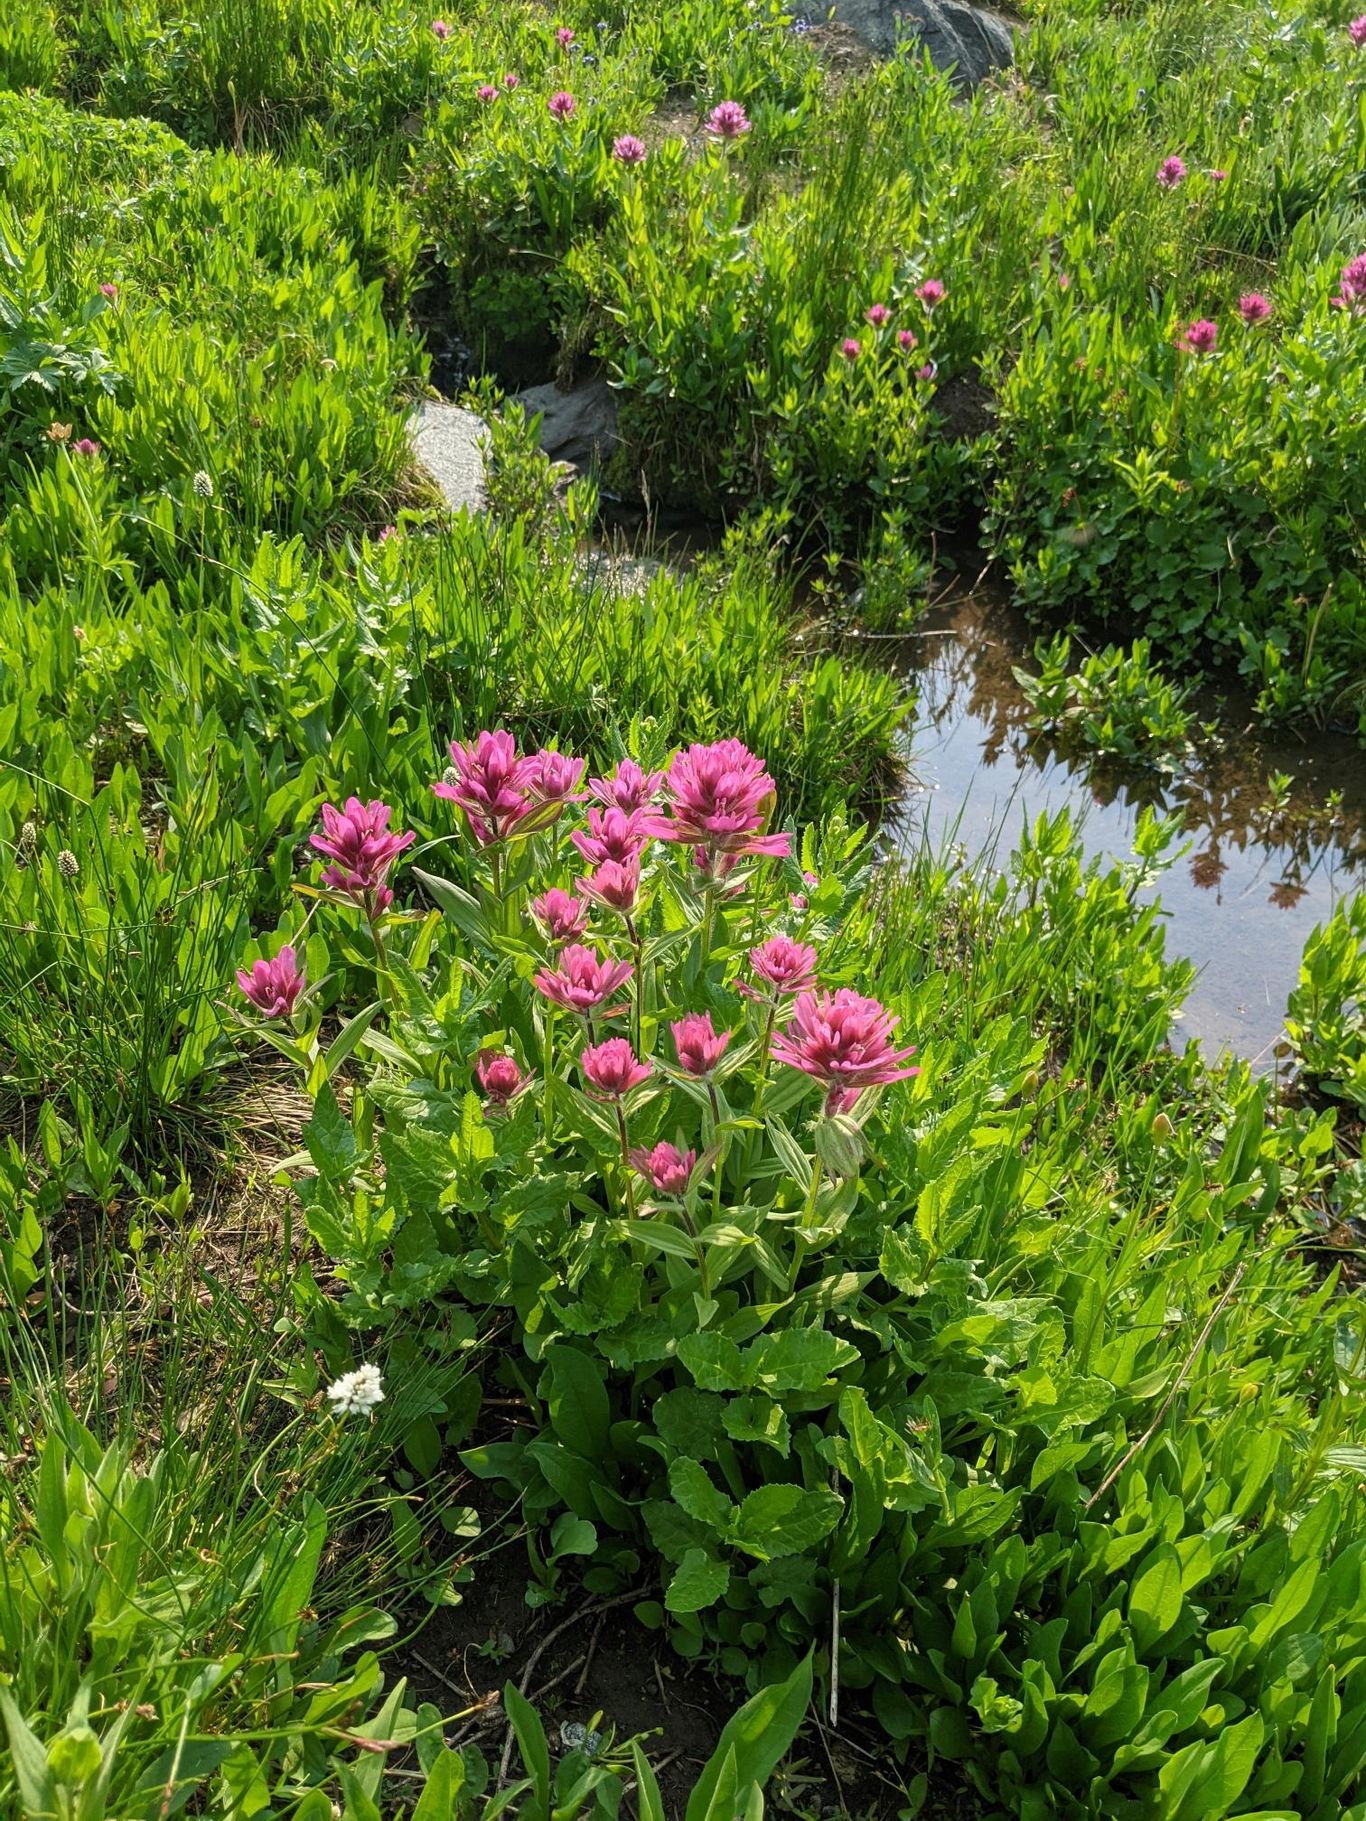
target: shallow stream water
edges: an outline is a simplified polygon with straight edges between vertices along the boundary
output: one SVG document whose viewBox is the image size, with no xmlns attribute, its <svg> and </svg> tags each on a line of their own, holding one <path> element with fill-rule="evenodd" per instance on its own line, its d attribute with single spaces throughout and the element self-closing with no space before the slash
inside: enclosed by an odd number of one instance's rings
<svg viewBox="0 0 1366 1821">
<path fill-rule="evenodd" d="M 1125 776 L 1030 735 L 1024 698 L 1012 669 L 1027 659 L 1032 640 L 1018 615 L 994 600 L 966 594 L 937 609 L 896 649 L 897 665 L 919 695 L 911 739 L 911 782 L 897 821 L 902 843 L 960 844 L 967 862 L 1004 865 L 1026 822 L 1070 807 L 1088 853 L 1107 859 L 1129 858 L 1135 821 L 1143 803 L 1184 814 L 1186 852 L 1153 888 L 1167 916 L 1167 952 L 1188 955 L 1200 970 L 1175 1039 L 1199 1039 L 1210 1055 L 1226 1047 L 1262 1068 L 1271 1068 L 1304 940 L 1340 898 L 1366 886 L 1366 751 L 1336 736 L 1272 737 L 1255 728 L 1239 731 L 1236 704 L 1225 704 L 1218 742 L 1203 743 L 1181 772 L 1171 779 Z M 1276 771 L 1294 777 L 1288 792 L 1273 804 L 1267 779 Z"/>
</svg>

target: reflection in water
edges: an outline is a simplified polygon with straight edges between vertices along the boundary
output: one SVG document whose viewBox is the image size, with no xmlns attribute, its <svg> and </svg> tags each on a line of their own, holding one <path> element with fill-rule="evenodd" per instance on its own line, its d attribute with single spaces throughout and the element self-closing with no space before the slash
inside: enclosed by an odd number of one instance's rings
<svg viewBox="0 0 1366 1821">
<path fill-rule="evenodd" d="M 1350 742 L 1316 734 L 1308 742 L 1249 730 L 1204 746 L 1174 779 L 1133 775 L 1063 752 L 1028 728 L 1028 708 L 1011 667 L 1027 660 L 1032 641 L 1020 618 L 997 602 L 975 594 L 955 600 L 929 617 L 897 655 L 919 691 L 912 747 L 912 782 L 901 820 L 906 842 L 956 840 L 971 857 L 1008 852 L 1024 822 L 1069 807 L 1089 853 L 1110 858 L 1128 857 L 1137 811 L 1145 804 L 1183 817 L 1190 846 L 1156 891 L 1169 918 L 1168 950 L 1189 955 L 1202 969 L 1184 1016 L 1186 1035 L 1269 1064 L 1304 941 L 1314 925 L 1326 919 L 1337 899 L 1366 885 L 1366 753 Z M 1294 780 L 1277 792 L 1268 781 L 1279 772 Z M 1224 704 L 1222 725 L 1239 718 Z"/>
</svg>

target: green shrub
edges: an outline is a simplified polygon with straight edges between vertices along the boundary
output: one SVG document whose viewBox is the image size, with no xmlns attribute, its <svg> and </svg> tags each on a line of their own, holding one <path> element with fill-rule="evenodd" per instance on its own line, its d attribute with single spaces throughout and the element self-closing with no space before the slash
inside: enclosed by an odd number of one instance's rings
<svg viewBox="0 0 1366 1821">
<path fill-rule="evenodd" d="M 15 0 L 4 20 L 0 21 L 0 89 L 52 88 L 63 71 L 65 49 L 60 36 L 52 5 L 46 0 Z"/>
<path fill-rule="evenodd" d="M 1071 639 L 1063 633 L 1048 641 L 1039 640 L 1034 651 L 1037 672 L 1016 668 L 1014 673 L 1029 703 L 1034 724 L 1071 746 L 1106 757 L 1174 770 L 1187 750 L 1194 717 L 1188 706 L 1190 690 L 1169 681 L 1154 665 L 1148 640 L 1136 640 L 1128 651 L 1114 645 L 1087 655 L 1075 671 L 1071 664 Z"/>
<path fill-rule="evenodd" d="M 1308 1084 L 1366 1111 L 1366 898 L 1358 893 L 1339 906 L 1327 924 L 1316 926 L 1306 943 L 1295 988 L 1290 996 L 1285 1028 L 1299 1068 Z"/>
</svg>

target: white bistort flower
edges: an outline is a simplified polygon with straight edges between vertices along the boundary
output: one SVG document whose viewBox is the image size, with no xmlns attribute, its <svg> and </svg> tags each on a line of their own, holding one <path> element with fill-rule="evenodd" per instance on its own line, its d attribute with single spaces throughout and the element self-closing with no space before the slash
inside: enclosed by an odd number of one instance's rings
<svg viewBox="0 0 1366 1821">
<path fill-rule="evenodd" d="M 379 1367 L 372 1364 L 364 1364 L 354 1370 L 343 1375 L 328 1387 L 326 1394 L 333 1406 L 335 1414 L 343 1417 L 353 1414 L 373 1416 L 374 1408 L 385 1399 Z"/>
</svg>

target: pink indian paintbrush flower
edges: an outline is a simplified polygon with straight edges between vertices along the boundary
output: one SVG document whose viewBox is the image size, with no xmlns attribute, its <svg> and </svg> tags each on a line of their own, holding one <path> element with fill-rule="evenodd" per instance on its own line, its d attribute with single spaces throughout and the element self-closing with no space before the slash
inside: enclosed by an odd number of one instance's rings
<svg viewBox="0 0 1366 1821">
<path fill-rule="evenodd" d="M 516 89 L 520 84 L 521 78 L 517 72 L 509 71 L 502 76 L 502 84 L 505 90 L 511 91 Z"/>
<path fill-rule="evenodd" d="M 630 1152 L 630 1161 L 633 1169 L 660 1194 L 673 1198 L 681 1198 L 686 1191 L 696 1163 L 697 1153 L 692 1149 L 682 1153 L 671 1143 L 661 1142 L 649 1150 L 639 1146 Z"/>
<path fill-rule="evenodd" d="M 488 103 L 498 98 L 499 90 L 493 84 L 485 83 L 478 86 L 475 92 L 477 97 L 481 102 Z"/>
<path fill-rule="evenodd" d="M 818 955 L 814 947 L 779 934 L 751 950 L 749 958 L 754 974 L 778 996 L 785 996 L 808 990 L 815 986 Z"/>
<path fill-rule="evenodd" d="M 1244 322 L 1250 325 L 1260 324 L 1268 320 L 1273 312 L 1273 307 L 1269 299 L 1259 292 L 1250 292 L 1239 297 L 1238 310 Z"/>
<path fill-rule="evenodd" d="M 549 97 L 547 104 L 549 112 L 560 121 L 566 121 L 575 113 L 577 106 L 574 96 L 566 91 L 557 91 Z"/>
<path fill-rule="evenodd" d="M 751 124 L 742 105 L 734 100 L 723 100 L 713 108 L 706 121 L 706 129 L 714 138 L 726 141 L 737 140 L 750 132 Z"/>
<path fill-rule="evenodd" d="M 882 328 L 890 320 L 892 312 L 888 306 L 882 303 L 873 303 L 865 313 L 865 320 L 875 328 Z"/>
<path fill-rule="evenodd" d="M 1223 169 L 1212 169 L 1208 172 L 1208 176 L 1211 182 L 1220 183 L 1227 181 L 1229 173 Z"/>
<path fill-rule="evenodd" d="M 626 1039 L 617 1037 L 584 1048 L 580 1056 L 580 1065 L 591 1094 L 596 1098 L 619 1101 L 634 1088 L 649 1078 L 653 1071 L 653 1064 L 638 1059 Z"/>
<path fill-rule="evenodd" d="M 932 381 L 937 376 L 937 364 L 933 361 L 928 361 L 915 370 L 915 377 L 922 382 Z"/>
<path fill-rule="evenodd" d="M 919 1067 L 907 1065 L 914 1048 L 894 1049 L 892 1041 L 896 1020 L 876 999 L 866 997 L 846 987 L 832 993 L 804 991 L 797 996 L 792 1023 L 772 1039 L 772 1058 L 820 1080 L 827 1090 L 825 1110 L 830 1113 L 847 1110 L 865 1089 L 919 1074 Z"/>
<path fill-rule="evenodd" d="M 579 788 L 585 768 L 586 761 L 555 751 L 544 749 L 530 756 L 527 761 L 527 788 L 533 801 L 539 804 L 563 803 L 581 800 L 584 794 Z"/>
<path fill-rule="evenodd" d="M 615 807 L 628 815 L 653 801 L 664 781 L 665 774 L 661 771 L 647 773 L 631 758 L 623 758 L 609 778 L 589 777 L 588 784 L 590 794 L 605 807 Z"/>
<path fill-rule="evenodd" d="M 533 915 L 542 926 L 552 942 L 563 942 L 582 933 L 587 923 L 589 907 L 570 893 L 558 888 L 550 888 L 541 896 L 533 900 L 530 907 Z"/>
<path fill-rule="evenodd" d="M 1178 187 L 1187 175 L 1187 166 L 1179 156 L 1174 154 L 1166 157 L 1158 167 L 1156 178 L 1159 187 L 1170 191 Z"/>
<path fill-rule="evenodd" d="M 794 910 L 801 912 L 806 911 L 809 905 L 809 899 L 805 892 L 789 894 L 789 903 Z M 810 888 L 815 888 L 820 882 L 817 875 L 808 871 L 803 871 L 802 877 L 804 885 Z"/>
<path fill-rule="evenodd" d="M 590 874 L 578 880 L 579 889 L 587 899 L 627 917 L 634 911 L 639 893 L 641 865 L 639 857 L 625 862 L 605 860 Z"/>
<path fill-rule="evenodd" d="M 394 898 L 386 880 L 399 855 L 417 839 L 413 830 L 401 834 L 389 831 L 391 808 L 378 800 L 366 804 L 352 795 L 341 810 L 330 804 L 322 805 L 323 834 L 310 837 L 312 847 L 335 863 L 322 873 L 322 883 L 331 890 L 354 900 L 373 918 L 388 908 Z"/>
<path fill-rule="evenodd" d="M 572 45 L 575 39 L 575 33 L 572 28 L 561 26 L 556 31 L 556 41 L 560 48 L 567 49 Z"/>
<path fill-rule="evenodd" d="M 616 162 L 626 165 L 636 165 L 642 163 L 647 155 L 647 149 L 643 141 L 634 134 L 624 134 L 614 140 L 612 148 L 612 157 Z"/>
<path fill-rule="evenodd" d="M 1366 308 L 1366 252 L 1353 257 L 1340 271 L 1341 294 L 1330 299 L 1334 307 L 1350 309 L 1357 313 Z"/>
<path fill-rule="evenodd" d="M 942 281 L 935 279 L 930 279 L 923 282 L 917 289 L 916 294 L 930 311 L 936 308 L 946 297 L 946 288 Z"/>
<path fill-rule="evenodd" d="M 431 22 L 431 30 L 439 42 L 445 42 L 452 35 L 453 27 L 443 19 L 436 19 Z"/>
<path fill-rule="evenodd" d="M 1176 345 L 1180 351 L 1196 355 L 1200 355 L 1212 352 L 1216 346 L 1218 333 L 1217 324 L 1209 319 L 1198 319 L 1191 322 L 1177 338 Z"/>
<path fill-rule="evenodd" d="M 851 337 L 843 340 L 840 347 L 840 352 L 846 360 L 853 361 L 858 359 L 862 351 L 861 343 L 856 339 Z"/>
<path fill-rule="evenodd" d="M 533 809 L 529 791 L 537 772 L 534 760 L 518 756 L 513 735 L 503 730 L 483 730 L 470 745 L 450 741 L 451 768 L 431 787 L 437 796 L 455 803 L 464 813 L 472 833 L 483 847 L 508 838 Z"/>
<path fill-rule="evenodd" d="M 101 444 L 87 437 L 83 437 L 73 442 L 69 445 L 71 452 L 86 458 L 92 458 L 100 454 Z"/>
<path fill-rule="evenodd" d="M 560 957 L 558 969 L 542 969 L 533 976 L 533 984 L 548 999 L 584 1017 L 601 1007 L 633 975 L 630 963 L 602 960 L 595 951 L 580 944 L 569 944 Z M 604 1015 L 613 1016 L 625 1007 L 610 1008 Z"/>
<path fill-rule="evenodd" d="M 99 284 L 99 294 L 110 301 L 117 301 L 119 294 L 119 286 L 111 281 Z"/>
<path fill-rule="evenodd" d="M 503 1051 L 487 1049 L 480 1051 L 476 1060 L 475 1073 L 481 1091 L 492 1106 L 504 1109 L 528 1085 L 530 1079 L 511 1055 Z"/>
<path fill-rule="evenodd" d="M 1366 15 L 1361 15 L 1349 22 L 1347 29 L 1349 37 L 1353 45 L 1357 47 L 1366 46 Z"/>
<path fill-rule="evenodd" d="M 689 1075 L 703 1080 L 710 1076 L 726 1051 L 731 1039 L 732 1031 L 715 1032 L 711 1013 L 693 1013 L 673 1022 L 671 1026 L 679 1066 Z"/>
<path fill-rule="evenodd" d="M 760 759 L 736 739 L 728 739 L 709 744 L 695 744 L 675 755 L 667 775 L 665 789 L 667 814 L 651 819 L 650 832 L 663 840 L 691 845 L 705 857 L 704 863 L 714 874 L 719 856 L 734 859 L 742 855 L 785 857 L 790 850 L 790 835 L 762 833 L 773 806 L 777 788 Z"/>
<path fill-rule="evenodd" d="M 904 351 L 908 351 L 918 346 L 918 339 L 913 331 L 904 328 L 897 331 L 897 344 Z"/>
<path fill-rule="evenodd" d="M 654 832 L 653 819 L 643 808 L 627 812 L 612 806 L 604 810 L 594 808 L 587 811 L 588 831 L 574 830 L 571 840 L 582 856 L 591 866 L 599 866 L 609 860 L 623 865 L 638 860 Z"/>
<path fill-rule="evenodd" d="M 236 975 L 237 985 L 246 998 L 268 1018 L 289 1016 L 306 984 L 305 972 L 292 945 L 284 945 L 272 960 L 258 959 L 249 970 L 239 969 Z"/>
</svg>

